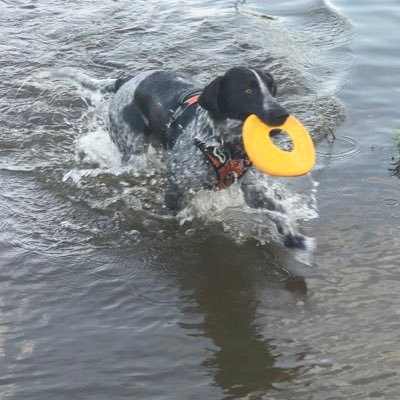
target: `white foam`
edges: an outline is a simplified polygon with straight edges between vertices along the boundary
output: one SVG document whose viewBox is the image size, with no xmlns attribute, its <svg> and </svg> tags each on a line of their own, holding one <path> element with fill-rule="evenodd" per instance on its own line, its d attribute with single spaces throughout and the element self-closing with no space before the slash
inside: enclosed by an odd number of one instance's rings
<svg viewBox="0 0 400 400">
<path fill-rule="evenodd" d="M 104 168 L 122 168 L 122 162 L 120 154 L 116 146 L 112 141 L 108 133 L 103 129 L 97 129 L 77 139 L 76 144 L 77 150 L 84 157 L 84 161 L 97 163 Z"/>
</svg>

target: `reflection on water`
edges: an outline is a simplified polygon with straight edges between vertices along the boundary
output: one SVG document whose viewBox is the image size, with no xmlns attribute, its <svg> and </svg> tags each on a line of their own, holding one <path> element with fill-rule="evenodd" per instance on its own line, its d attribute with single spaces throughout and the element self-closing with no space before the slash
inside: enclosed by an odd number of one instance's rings
<svg viewBox="0 0 400 400">
<path fill-rule="evenodd" d="M 215 384 L 222 388 L 227 398 L 235 399 L 250 393 L 264 393 L 273 387 L 273 383 L 290 381 L 296 372 L 296 368 L 279 368 L 275 366 L 279 351 L 273 343 L 273 339 L 265 338 L 257 322 L 257 315 L 262 304 L 258 297 L 258 291 L 272 289 L 275 285 L 281 290 L 287 290 L 295 297 L 304 298 L 307 290 L 304 279 L 286 275 L 278 266 L 267 272 L 261 270 L 255 271 L 267 256 L 262 248 L 244 253 L 225 239 L 214 239 L 203 243 L 200 251 L 201 263 L 206 272 L 201 287 L 194 293 L 196 306 L 184 311 L 204 314 L 204 321 L 195 327 L 206 337 L 211 339 L 216 347 L 202 364 L 214 378 Z M 190 331 L 190 326 L 184 327 Z"/>
</svg>

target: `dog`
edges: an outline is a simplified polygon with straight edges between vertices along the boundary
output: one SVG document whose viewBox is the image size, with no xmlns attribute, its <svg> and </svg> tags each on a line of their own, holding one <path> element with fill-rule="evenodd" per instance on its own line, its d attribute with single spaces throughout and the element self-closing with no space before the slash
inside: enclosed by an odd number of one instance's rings
<svg viewBox="0 0 400 400">
<path fill-rule="evenodd" d="M 108 129 L 111 137 L 121 153 L 124 161 L 128 161 L 133 157 L 144 152 L 149 144 L 161 145 L 165 151 L 167 184 L 164 197 L 166 206 L 172 213 L 177 213 L 181 207 L 183 199 L 187 193 L 193 193 L 203 189 L 224 189 L 236 182 L 240 185 L 246 202 L 250 207 L 266 209 L 273 211 L 284 212 L 279 204 L 264 194 L 251 179 L 241 179 L 252 165 L 245 153 L 242 142 L 242 124 L 252 113 L 271 126 L 279 126 L 285 122 L 289 115 L 286 109 L 276 101 L 277 85 L 271 74 L 260 70 L 246 67 L 233 67 L 214 79 L 203 88 L 189 75 L 172 71 L 159 70 L 145 71 L 132 77 L 104 80 L 89 79 L 85 74 L 76 74 L 69 70 L 64 71 L 59 74 L 77 80 L 84 87 L 114 93 L 110 103 L 108 117 Z M 288 227 L 277 220 L 277 230 L 283 236 L 285 245 L 289 247 L 304 247 L 305 238 L 301 235 L 292 233 Z"/>
<path fill-rule="evenodd" d="M 179 210 L 185 194 L 203 189 L 224 189 L 239 180 L 246 204 L 254 208 L 262 208 L 274 211 L 283 211 L 272 199 L 267 198 L 255 185 L 240 179 L 252 165 L 244 152 L 241 136 L 241 126 L 247 117 L 254 114 L 271 126 L 279 126 L 285 122 L 289 115 L 286 109 L 276 101 L 277 85 L 271 74 L 259 70 L 246 67 L 233 67 L 201 89 L 193 78 L 185 74 L 165 70 L 146 71 L 134 77 L 122 78 L 115 81 L 114 88 L 115 94 L 111 101 L 109 112 L 109 131 L 112 139 L 117 146 L 125 161 L 142 152 L 149 143 L 160 143 L 167 153 L 167 185 L 165 193 L 165 206 L 174 213 Z M 302 247 L 304 240 L 303 236 L 293 234 L 278 223 L 276 228 L 284 237 L 284 244 L 289 247 Z M 236 129 L 230 128 L 228 121 L 239 121 Z"/>
</svg>

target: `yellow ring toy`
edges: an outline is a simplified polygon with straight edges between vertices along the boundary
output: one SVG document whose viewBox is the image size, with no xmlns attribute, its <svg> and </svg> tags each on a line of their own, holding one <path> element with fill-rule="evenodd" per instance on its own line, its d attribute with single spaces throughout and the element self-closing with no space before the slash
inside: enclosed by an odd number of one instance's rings
<svg viewBox="0 0 400 400">
<path fill-rule="evenodd" d="M 270 175 L 287 177 L 304 175 L 312 169 L 315 163 L 315 151 L 313 142 L 310 135 L 302 124 L 294 116 L 289 116 L 284 124 L 272 127 L 264 123 L 255 115 L 250 115 L 245 121 L 243 127 L 243 140 L 245 150 L 249 158 L 254 164 L 256 168 Z M 293 148 L 291 151 L 282 150 L 273 143 L 270 136 L 270 131 L 280 129 L 286 132 L 292 140 Z"/>
</svg>

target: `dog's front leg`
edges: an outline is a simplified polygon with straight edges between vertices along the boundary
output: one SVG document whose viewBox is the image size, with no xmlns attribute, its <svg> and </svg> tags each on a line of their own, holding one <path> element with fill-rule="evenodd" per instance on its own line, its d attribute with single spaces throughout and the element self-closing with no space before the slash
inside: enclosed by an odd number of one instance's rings
<svg viewBox="0 0 400 400">
<path fill-rule="evenodd" d="M 241 181 L 241 187 L 246 204 L 251 208 L 268 210 L 273 212 L 270 217 L 276 225 L 276 228 L 279 234 L 283 236 L 283 241 L 286 247 L 303 248 L 305 245 L 305 237 L 301 234 L 292 230 L 285 220 L 284 216 L 285 212 L 283 206 L 279 204 L 279 195 L 275 193 L 272 195 L 268 195 L 262 185 L 257 185 L 257 179 L 256 181 L 257 174 L 253 175 L 250 170 L 250 174 Z"/>
<path fill-rule="evenodd" d="M 183 194 L 179 187 L 179 185 L 173 179 L 169 177 L 165 192 L 164 201 L 165 206 L 172 212 L 176 212 L 180 209 L 183 197 Z"/>
<path fill-rule="evenodd" d="M 273 199 L 266 194 L 262 187 L 257 186 L 254 182 L 250 182 L 245 178 L 241 183 L 241 187 L 243 194 L 244 199 L 249 207 L 254 208 L 260 208 L 271 211 L 275 211 L 282 212 L 284 211 L 281 205 L 277 203 L 277 199 Z"/>
</svg>

